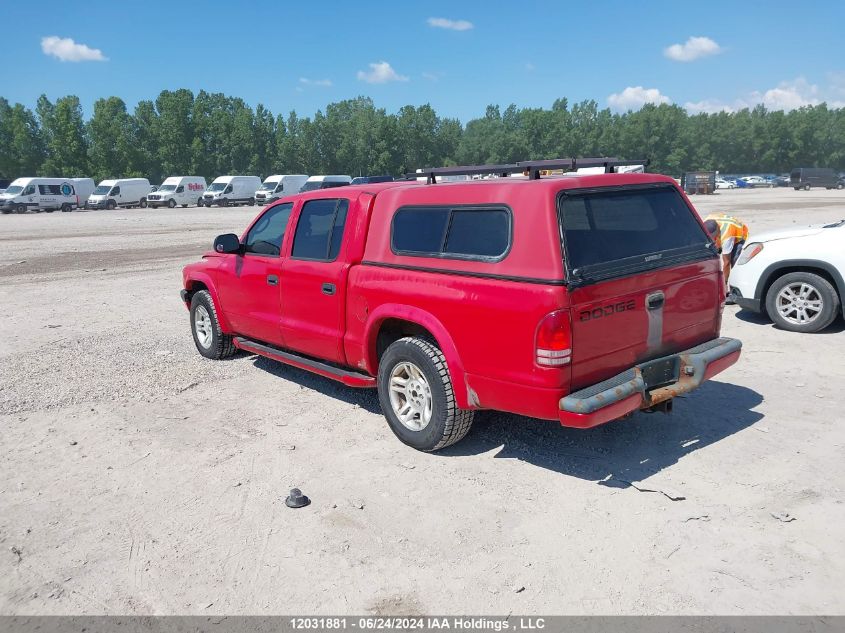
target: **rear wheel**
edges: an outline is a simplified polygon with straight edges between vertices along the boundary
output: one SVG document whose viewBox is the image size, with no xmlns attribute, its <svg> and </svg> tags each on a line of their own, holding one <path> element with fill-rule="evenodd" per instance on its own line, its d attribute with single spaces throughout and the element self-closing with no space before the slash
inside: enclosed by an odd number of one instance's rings
<svg viewBox="0 0 845 633">
<path fill-rule="evenodd" d="M 64 212 L 71 212 L 72 208 L 70 204 L 68 203 L 63 203 L 61 206 L 61 211 Z"/>
<path fill-rule="evenodd" d="M 766 309 L 770 317 L 780 328 L 795 332 L 811 333 L 819 331 L 830 325 L 836 318 L 839 308 L 839 299 L 835 289 L 828 280 L 816 274 L 807 272 L 795 272 L 781 276 L 770 287 L 766 296 Z"/>
<path fill-rule="evenodd" d="M 474 411 L 459 409 L 456 403 L 453 387 L 444 355 L 440 349 L 430 340 L 418 337 L 405 337 L 390 345 L 380 360 L 378 375 L 378 390 L 381 407 L 392 431 L 404 443 L 421 451 L 434 451 L 455 443 L 467 434 L 473 421 Z"/>
<path fill-rule="evenodd" d="M 836 187 L 837 190 L 842 190 L 844 187 L 845 189 L 845 184 L 841 183 L 838 183 Z"/>
<path fill-rule="evenodd" d="M 213 301 L 208 291 L 201 290 L 194 293 L 191 300 L 190 317 L 191 326 L 194 342 L 200 354 L 205 357 L 216 360 L 230 357 L 237 351 L 233 343 L 233 338 L 223 333 Z"/>
<path fill-rule="evenodd" d="M 810 184 L 808 183 L 809 184 L 805 184 L 803 188 L 804 188 L 805 191 L 809 191 L 811 188 Z"/>
<path fill-rule="evenodd" d="M 255 204 L 255 198 L 251 197 L 248 201 L 248 206 L 254 206 Z"/>
<path fill-rule="evenodd" d="M 196 206 L 198 207 L 202 207 L 203 205 L 203 201 L 202 197 L 200 197 L 197 199 Z"/>
</svg>

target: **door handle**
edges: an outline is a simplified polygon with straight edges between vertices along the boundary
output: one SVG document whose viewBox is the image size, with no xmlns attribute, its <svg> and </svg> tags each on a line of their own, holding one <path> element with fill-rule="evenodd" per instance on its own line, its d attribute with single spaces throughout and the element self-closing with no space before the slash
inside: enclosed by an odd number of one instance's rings
<svg viewBox="0 0 845 633">
<path fill-rule="evenodd" d="M 651 294 L 646 297 L 646 306 L 648 310 L 655 310 L 661 308 L 663 305 L 665 300 L 665 296 L 663 292 L 657 292 L 652 294 Z"/>
<path fill-rule="evenodd" d="M 330 295 L 334 295 L 336 291 L 336 286 L 332 283 L 323 283 L 321 289 L 323 294 Z"/>
<path fill-rule="evenodd" d="M 266 279 L 268 285 L 275 286 L 278 284 L 278 276 L 274 275 L 268 275 Z"/>
</svg>

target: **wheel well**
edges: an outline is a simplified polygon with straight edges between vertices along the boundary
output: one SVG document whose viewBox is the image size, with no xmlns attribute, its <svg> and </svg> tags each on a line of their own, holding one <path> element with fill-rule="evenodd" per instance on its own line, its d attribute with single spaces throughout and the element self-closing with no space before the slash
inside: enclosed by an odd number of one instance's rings
<svg viewBox="0 0 845 633">
<path fill-rule="evenodd" d="M 769 289 L 776 280 L 785 275 L 798 272 L 805 272 L 815 274 L 825 279 L 831 284 L 838 295 L 841 294 L 836 280 L 826 269 L 804 265 L 793 265 L 777 269 L 771 272 L 764 283 L 761 294 L 761 305 L 765 310 Z M 840 296 L 840 301 L 844 298 Z"/>
<path fill-rule="evenodd" d="M 187 285 L 186 289 L 188 292 L 187 296 L 187 300 L 189 303 L 193 295 L 197 292 L 201 290 L 209 290 L 206 284 L 200 281 L 190 280 Z"/>
<path fill-rule="evenodd" d="M 380 326 L 376 339 L 376 359 L 379 360 L 388 347 L 394 342 L 402 338 L 409 336 L 421 336 L 429 339 L 437 344 L 435 337 L 424 327 L 416 323 L 400 319 L 390 318 L 384 321 Z"/>
</svg>

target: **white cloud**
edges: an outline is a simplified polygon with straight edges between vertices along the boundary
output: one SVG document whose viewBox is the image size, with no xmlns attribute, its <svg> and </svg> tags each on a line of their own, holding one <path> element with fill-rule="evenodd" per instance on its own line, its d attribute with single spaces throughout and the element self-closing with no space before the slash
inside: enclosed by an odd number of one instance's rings
<svg viewBox="0 0 845 633">
<path fill-rule="evenodd" d="M 790 81 L 780 82 L 776 87 L 763 91 L 753 91 L 732 101 L 727 102 L 716 99 L 707 99 L 696 102 L 688 102 L 683 105 L 690 113 L 713 113 L 722 111 L 733 112 L 746 108 L 752 108 L 759 104 L 764 105 L 768 110 L 777 111 L 781 110 L 788 111 L 807 106 L 813 106 L 825 102 L 832 108 L 838 108 L 845 107 L 845 101 L 835 98 L 843 95 L 838 85 L 836 75 L 830 75 L 831 84 L 829 88 L 823 90 L 816 84 L 810 84 L 803 76 Z"/>
<path fill-rule="evenodd" d="M 714 55 L 721 53 L 723 49 L 713 40 L 707 37 L 691 37 L 683 44 L 674 44 L 664 49 L 664 56 L 675 61 L 684 62 L 689 62 L 704 57 Z"/>
<path fill-rule="evenodd" d="M 396 81 L 404 82 L 409 81 L 409 77 L 398 74 L 387 61 L 383 61 L 369 64 L 370 72 L 358 71 L 357 78 L 362 81 L 373 84 L 381 84 Z"/>
<path fill-rule="evenodd" d="M 422 73 L 422 77 L 427 80 L 435 82 L 439 80 L 443 73 L 439 72 L 429 72 L 427 71 Z"/>
<path fill-rule="evenodd" d="M 331 87 L 333 84 L 330 79 L 313 79 L 302 77 L 298 78 L 300 83 L 306 86 L 325 87 Z"/>
<path fill-rule="evenodd" d="M 615 93 L 610 95 L 607 100 L 609 105 L 614 109 L 623 111 L 631 109 L 635 110 L 640 108 L 647 103 L 660 104 L 667 104 L 672 101 L 655 88 L 645 88 L 641 86 L 626 87 L 621 93 Z"/>
<path fill-rule="evenodd" d="M 433 17 L 428 18 L 427 22 L 431 27 L 457 31 L 466 31 L 475 28 L 472 22 L 465 20 L 453 20 L 445 18 L 438 18 Z"/>
<path fill-rule="evenodd" d="M 101 50 L 91 48 L 86 45 L 76 43 L 72 38 L 62 38 L 55 36 L 42 37 L 41 43 L 41 47 L 44 54 L 55 57 L 63 62 L 102 61 L 106 61 L 109 59 L 104 56 Z"/>
</svg>

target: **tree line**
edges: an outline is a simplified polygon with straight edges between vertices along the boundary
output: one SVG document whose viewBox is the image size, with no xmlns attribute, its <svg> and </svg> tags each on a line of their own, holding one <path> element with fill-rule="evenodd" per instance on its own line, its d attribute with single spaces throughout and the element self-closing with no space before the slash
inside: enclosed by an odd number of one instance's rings
<svg viewBox="0 0 845 633">
<path fill-rule="evenodd" d="M 762 106 L 733 112 L 690 114 L 678 105 L 647 105 L 637 111 L 614 113 L 591 100 L 570 105 L 566 98 L 556 100 L 550 109 L 487 106 L 485 114 L 462 125 L 457 119 L 439 116 L 430 105 L 406 106 L 394 114 L 377 107 L 368 96 L 333 103 L 311 117 L 275 115 L 261 103 L 253 109 L 239 97 L 181 89 L 161 92 L 155 100 L 141 100 L 131 112 L 123 100 L 114 96 L 97 100 L 86 122 L 78 96 L 66 96 L 52 102 L 42 94 L 33 109 L 0 97 L 0 178 L 34 175 L 72 177 L 89 176 L 98 181 L 110 177 L 148 177 L 153 183 L 175 174 L 200 175 L 210 179 L 223 174 L 332 173 L 356 175 L 403 174 L 419 167 L 464 164 L 508 163 L 522 160 L 577 156 L 615 156 L 634 159 L 651 158 L 650 170 L 674 175 L 693 170 L 719 170 L 724 173 L 783 173 L 798 165 L 845 169 L 845 108 L 832 109 L 823 104 L 789 111 L 769 111 Z"/>
</svg>

